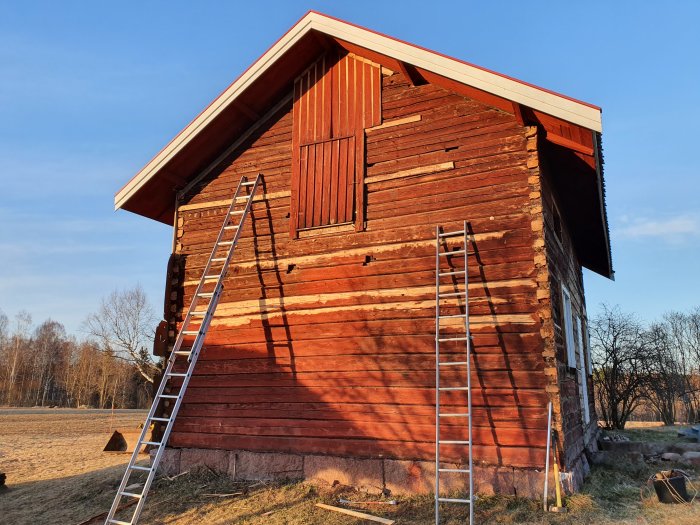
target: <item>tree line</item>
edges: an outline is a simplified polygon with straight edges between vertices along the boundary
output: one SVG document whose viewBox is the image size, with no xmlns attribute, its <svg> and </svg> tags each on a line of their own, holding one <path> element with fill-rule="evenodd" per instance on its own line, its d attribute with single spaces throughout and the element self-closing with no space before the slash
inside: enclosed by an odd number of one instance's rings
<svg viewBox="0 0 700 525">
<path fill-rule="evenodd" d="M 601 312 L 591 320 L 589 328 L 590 332 L 595 396 L 598 415 L 607 429 L 622 429 L 627 421 L 636 414 L 644 411 L 669 426 L 679 421 L 689 423 L 700 422 L 700 306 L 688 312 L 669 312 L 660 319 L 647 324 L 642 322 L 633 314 L 622 311 L 619 306 L 603 305 Z"/>
<path fill-rule="evenodd" d="M 85 337 L 80 338 L 67 334 L 63 324 L 49 318 L 35 327 L 29 312 L 19 312 L 12 321 L 0 310 L 0 406 L 42 406 L 112 408 L 143 408 L 150 404 L 153 384 L 161 365 L 151 359 L 150 350 L 156 319 L 141 286 L 131 289 L 114 292 L 103 299 L 98 310 L 87 317 L 84 324 Z"/>
</svg>

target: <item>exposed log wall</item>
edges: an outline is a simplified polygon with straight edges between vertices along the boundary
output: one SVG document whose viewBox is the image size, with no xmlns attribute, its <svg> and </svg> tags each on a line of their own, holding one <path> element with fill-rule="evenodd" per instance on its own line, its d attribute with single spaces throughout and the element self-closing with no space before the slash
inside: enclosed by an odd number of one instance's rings
<svg viewBox="0 0 700 525">
<path fill-rule="evenodd" d="M 558 389 L 555 407 L 556 418 L 555 425 L 560 430 L 563 466 L 570 469 L 579 461 L 585 446 L 594 436 L 597 426 L 591 377 L 588 373 L 588 338 L 584 335 L 587 328 L 582 269 L 575 251 L 567 221 L 566 210 L 559 204 L 560 200 L 555 190 L 552 178 L 571 176 L 567 173 L 560 173 L 556 167 L 544 160 L 542 174 L 542 199 L 551 304 L 554 364 L 557 374 L 551 374 L 556 380 Z M 573 315 L 581 319 L 582 337 L 577 337 L 578 326 L 574 324 L 576 339 L 576 358 L 578 369 L 568 367 L 562 285 L 570 292 Z M 584 420 L 582 407 L 583 388 L 587 388 L 590 420 L 587 424 Z M 585 386 L 581 379 L 580 367 L 585 369 L 586 379 Z M 578 341 L 584 343 L 581 348 Z"/>
<path fill-rule="evenodd" d="M 473 386 L 475 460 L 495 464 L 540 468 L 544 462 L 547 393 L 538 290 L 526 132 L 513 116 L 432 85 L 411 86 L 400 73 L 382 79 L 382 125 L 366 132 L 366 228 L 360 232 L 329 228 L 294 240 L 289 238 L 292 120 L 291 103 L 220 170 L 201 183 L 180 207 L 176 250 L 186 257 L 184 290 L 186 306 L 200 277 L 231 193 L 241 175 L 263 173 L 264 185 L 242 239 L 203 352 L 171 436 L 170 446 L 260 450 L 359 456 L 428 459 L 434 455 L 434 225 L 457 229 L 468 219 L 474 234 L 470 272 L 470 309 L 474 343 Z M 458 460 L 463 454 L 455 450 L 449 455 Z M 456 393 L 450 402 L 464 402 Z M 457 426 L 453 435 L 464 435 Z"/>
</svg>

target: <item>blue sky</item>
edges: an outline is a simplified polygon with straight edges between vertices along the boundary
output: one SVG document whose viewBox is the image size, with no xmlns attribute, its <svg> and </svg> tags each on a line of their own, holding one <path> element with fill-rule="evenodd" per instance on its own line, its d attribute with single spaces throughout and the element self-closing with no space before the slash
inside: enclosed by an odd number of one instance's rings
<svg viewBox="0 0 700 525">
<path fill-rule="evenodd" d="M 651 319 L 670 309 L 686 309 L 700 303 L 697 261 L 700 257 L 700 165 L 696 130 L 700 119 L 700 61 L 699 2 L 673 2 L 673 9 L 655 2 L 499 2 L 400 2 L 372 2 L 118 2 L 0 2 L 0 309 L 11 316 L 23 308 L 32 313 L 37 324 L 49 316 L 65 324 L 69 332 L 79 333 L 81 322 L 112 289 L 141 283 L 159 312 L 171 239 L 171 228 L 123 211 L 113 212 L 113 194 L 192 118 L 309 9 L 314 9 L 563 93 L 603 107 L 605 168 L 616 282 L 586 272 L 589 314 L 604 300 Z"/>
</svg>

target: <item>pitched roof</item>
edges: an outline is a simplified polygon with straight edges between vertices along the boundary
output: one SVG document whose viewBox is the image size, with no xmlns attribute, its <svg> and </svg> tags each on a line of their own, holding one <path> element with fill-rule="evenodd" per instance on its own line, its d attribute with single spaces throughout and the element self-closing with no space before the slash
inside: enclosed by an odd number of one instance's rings
<svg viewBox="0 0 700 525">
<path fill-rule="evenodd" d="M 488 70 L 390 37 L 323 14 L 311 11 L 300 20 L 188 125 L 129 181 L 115 196 L 115 208 L 129 209 L 164 222 L 170 222 L 170 217 L 134 209 L 129 204 L 139 191 L 156 177 L 163 176 L 177 184 L 179 176 L 170 172 L 169 165 L 213 123 L 232 107 L 238 108 L 238 113 L 245 113 L 250 103 L 246 94 L 250 88 L 274 69 L 280 69 L 278 65 L 283 56 L 295 61 L 303 60 L 308 52 L 308 42 L 301 42 L 314 31 L 375 52 L 522 105 L 597 132 L 601 131 L 601 111 L 598 107 Z M 300 47 L 301 53 L 288 54 L 295 47 Z M 279 84 L 280 76 L 275 75 Z"/>
<path fill-rule="evenodd" d="M 442 86 L 512 113 L 522 122 L 540 125 L 545 131 L 548 144 L 568 150 L 596 173 L 593 183 L 600 195 L 601 200 L 576 215 L 581 221 L 582 238 L 592 234 L 594 239 L 582 241 L 587 245 L 596 247 L 588 252 L 595 260 L 581 262 L 602 275 L 612 276 L 612 270 L 602 183 L 602 161 L 599 144 L 602 129 L 600 108 L 596 106 L 355 25 L 311 10 L 304 16 L 140 170 L 115 196 L 115 206 L 172 225 L 176 195 L 194 178 L 217 165 L 232 145 L 240 144 L 268 117 L 289 104 L 292 82 L 306 67 L 330 46 L 338 46 L 393 69 Z M 592 221 L 599 226 L 590 227 Z"/>
</svg>

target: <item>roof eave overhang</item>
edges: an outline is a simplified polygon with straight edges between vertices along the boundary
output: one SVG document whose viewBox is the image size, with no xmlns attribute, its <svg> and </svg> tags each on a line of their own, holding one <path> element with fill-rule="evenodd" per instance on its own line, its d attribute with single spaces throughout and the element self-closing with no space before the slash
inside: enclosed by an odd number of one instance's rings
<svg viewBox="0 0 700 525">
<path fill-rule="evenodd" d="M 458 60 L 316 12 L 309 12 L 283 36 L 186 127 L 120 190 L 115 196 L 115 209 L 128 208 L 127 202 L 150 180 L 163 170 L 178 153 L 244 92 L 273 64 L 292 48 L 302 38 L 312 30 L 367 48 L 395 59 L 432 72 L 578 125 L 596 132 L 602 132 L 600 108 L 564 96 Z"/>
</svg>

